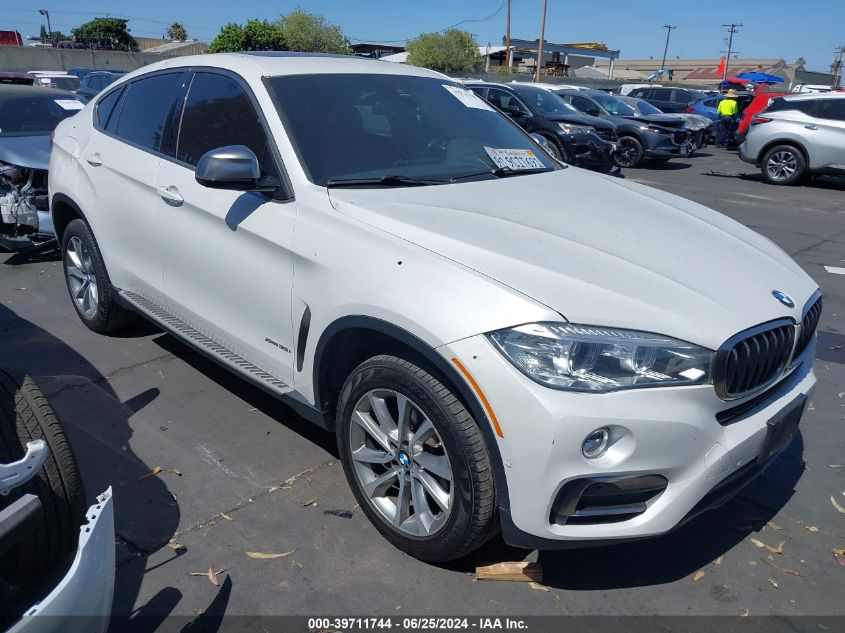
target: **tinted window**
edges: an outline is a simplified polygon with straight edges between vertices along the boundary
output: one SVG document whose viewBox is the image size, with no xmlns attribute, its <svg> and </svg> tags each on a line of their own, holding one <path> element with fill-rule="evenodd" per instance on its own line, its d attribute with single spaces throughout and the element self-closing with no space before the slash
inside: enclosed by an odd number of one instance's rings
<svg viewBox="0 0 845 633">
<path fill-rule="evenodd" d="M 116 136 L 147 149 L 158 151 L 168 116 L 175 102 L 176 97 L 181 87 L 182 73 L 171 73 L 134 81 L 129 86 L 121 108 L 116 130 Z"/>
<path fill-rule="evenodd" d="M 671 101 L 672 91 L 669 89 L 660 88 L 656 89 L 653 89 L 649 98 L 654 100 L 667 101 Z"/>
<path fill-rule="evenodd" d="M 245 145 L 258 157 L 263 176 L 275 175 L 268 139 L 257 113 L 246 93 L 236 81 L 226 76 L 207 73 L 197 73 L 191 83 L 183 114 L 178 138 L 177 159 L 194 166 L 204 154 L 213 149 L 231 145 Z"/>
<path fill-rule="evenodd" d="M 488 90 L 487 101 L 502 111 L 521 112 L 527 113 L 527 111 L 522 105 L 517 98 L 510 93 L 500 89 L 492 88 Z"/>
<path fill-rule="evenodd" d="M 546 171 L 555 169 L 555 164 L 527 135 L 469 90 L 445 78 L 421 77 L 406 75 L 340 73 L 312 75 L 306 74 L 271 77 L 267 82 L 292 141 L 298 149 L 304 165 L 315 184 L 326 185 L 329 180 L 378 179 L 387 175 L 400 175 L 425 181 L 448 182 L 453 178 L 493 178 L 495 150 L 529 150 Z M 512 176 L 522 177 L 518 169 Z"/>
<path fill-rule="evenodd" d="M 637 98 L 649 98 L 649 90 L 645 89 L 638 89 L 631 92 L 630 96 Z"/>
<path fill-rule="evenodd" d="M 570 102 L 574 107 L 582 112 L 586 112 L 596 107 L 594 103 L 589 99 L 584 97 L 578 96 L 572 96 Z"/>
<path fill-rule="evenodd" d="M 89 88 L 96 90 L 101 90 L 111 83 L 112 79 L 110 75 L 95 75 L 89 78 Z"/>
<path fill-rule="evenodd" d="M 704 102 L 704 106 L 710 108 L 716 108 L 718 104 L 719 99 L 710 99 L 705 101 Z"/>
<path fill-rule="evenodd" d="M 531 86 L 518 86 L 515 90 L 524 101 L 527 102 L 529 108 L 542 115 L 556 115 L 560 114 L 564 115 L 579 114 L 579 111 L 568 103 L 557 94 L 543 89 Z"/>
<path fill-rule="evenodd" d="M 98 101 L 96 107 L 96 115 L 98 126 L 101 128 L 105 128 L 111 114 L 114 110 L 122 91 L 120 88 L 111 92 Z"/>
<path fill-rule="evenodd" d="M 818 108 L 816 116 L 819 118 L 835 120 L 841 121 L 845 121 L 845 98 L 838 99 L 827 99 L 818 101 Z"/>
<path fill-rule="evenodd" d="M 690 93 L 685 90 L 672 90 L 671 101 L 677 103 L 681 103 L 685 104 L 693 101 L 693 97 Z"/>
</svg>

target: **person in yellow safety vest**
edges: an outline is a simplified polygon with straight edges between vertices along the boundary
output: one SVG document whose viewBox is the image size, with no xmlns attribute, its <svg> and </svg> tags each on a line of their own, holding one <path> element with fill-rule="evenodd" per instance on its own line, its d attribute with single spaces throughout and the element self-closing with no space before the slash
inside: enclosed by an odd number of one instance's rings
<svg viewBox="0 0 845 633">
<path fill-rule="evenodd" d="M 719 119 L 716 130 L 716 137 L 717 147 L 722 148 L 726 148 L 732 142 L 736 126 L 739 109 L 737 99 L 737 92 L 733 89 L 729 89 L 725 98 L 718 103 L 717 112 Z"/>
</svg>

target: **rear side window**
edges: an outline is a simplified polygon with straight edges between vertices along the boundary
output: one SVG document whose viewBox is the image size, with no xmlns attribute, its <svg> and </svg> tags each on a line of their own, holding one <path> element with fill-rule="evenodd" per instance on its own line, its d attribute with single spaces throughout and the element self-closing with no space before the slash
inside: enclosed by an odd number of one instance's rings
<svg viewBox="0 0 845 633">
<path fill-rule="evenodd" d="M 841 98 L 839 99 L 827 99 L 818 101 L 818 109 L 816 115 L 818 118 L 841 121 L 845 121 L 845 99 Z"/>
<path fill-rule="evenodd" d="M 710 108 L 716 108 L 718 104 L 719 99 L 710 99 L 705 101 L 704 102 L 704 106 Z"/>
<path fill-rule="evenodd" d="M 667 89 L 658 88 L 660 89 L 652 89 L 650 98 L 656 100 L 667 101 L 671 101 L 672 90 Z"/>
<path fill-rule="evenodd" d="M 630 95 L 636 98 L 646 99 L 650 98 L 649 92 L 652 92 L 648 89 L 638 89 L 631 92 Z"/>
<path fill-rule="evenodd" d="M 116 105 L 122 92 L 120 88 L 109 93 L 99 100 L 96 106 L 96 115 L 98 127 L 102 129 L 106 128 L 110 117 L 115 108 Z"/>
<path fill-rule="evenodd" d="M 145 149 L 159 151 L 166 122 L 180 90 L 183 73 L 170 73 L 137 80 L 130 84 L 120 112 L 115 133 L 119 137 Z"/>
<path fill-rule="evenodd" d="M 209 73 L 197 73 L 191 83 L 181 121 L 176 155 L 177 159 L 194 166 L 205 153 L 213 149 L 231 145 L 243 145 L 249 148 L 259 160 L 262 176 L 276 176 L 268 139 L 258 114 L 250 99 L 238 82 L 227 76 Z"/>
</svg>

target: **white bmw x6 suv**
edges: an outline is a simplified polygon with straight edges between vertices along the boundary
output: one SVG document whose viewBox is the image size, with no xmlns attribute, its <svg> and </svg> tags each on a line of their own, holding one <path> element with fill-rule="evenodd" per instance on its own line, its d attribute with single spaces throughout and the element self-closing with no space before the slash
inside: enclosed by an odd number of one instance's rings
<svg viewBox="0 0 845 633">
<path fill-rule="evenodd" d="M 288 401 L 310 420 L 335 432 L 346 476 L 365 514 L 390 542 L 422 560 L 446 560 L 465 555 L 500 529 L 507 543 L 536 547 L 596 544 L 665 533 L 728 498 L 766 466 L 790 441 L 816 381 L 812 366 L 821 301 L 817 286 L 780 248 L 738 223 L 690 201 L 636 184 L 557 164 L 533 139 L 461 85 L 435 72 L 379 61 L 300 54 L 223 54 L 173 59 L 145 67 L 120 79 L 56 130 L 50 166 L 50 201 L 71 299 L 83 323 L 96 332 L 111 332 L 140 314 L 252 382 Z"/>
</svg>

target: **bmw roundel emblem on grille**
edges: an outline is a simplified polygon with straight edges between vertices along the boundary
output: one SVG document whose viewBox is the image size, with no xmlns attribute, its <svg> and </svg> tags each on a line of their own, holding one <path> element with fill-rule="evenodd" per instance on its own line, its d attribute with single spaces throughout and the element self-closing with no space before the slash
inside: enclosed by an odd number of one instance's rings
<svg viewBox="0 0 845 633">
<path fill-rule="evenodd" d="M 790 308 L 794 308 L 795 304 L 793 300 L 790 296 L 783 292 L 778 290 L 773 290 L 772 295 L 782 304 Z"/>
</svg>

